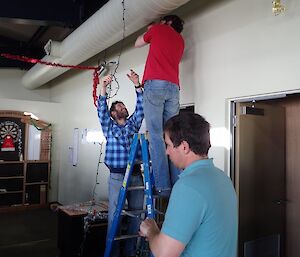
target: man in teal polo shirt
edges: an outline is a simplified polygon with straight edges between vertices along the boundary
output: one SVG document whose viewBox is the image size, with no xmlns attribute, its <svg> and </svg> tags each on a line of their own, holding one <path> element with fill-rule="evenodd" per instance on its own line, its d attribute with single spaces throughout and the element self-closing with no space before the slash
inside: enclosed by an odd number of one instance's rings
<svg viewBox="0 0 300 257">
<path fill-rule="evenodd" d="M 165 123 L 164 132 L 165 140 L 167 148 L 166 151 L 173 163 L 179 168 L 183 170 L 173 188 L 161 232 L 154 220 L 150 219 L 143 221 L 140 227 L 140 234 L 149 240 L 151 251 L 155 257 L 176 257 L 181 256 L 188 257 L 236 257 L 237 241 L 237 226 L 238 222 L 237 213 L 237 201 L 236 194 L 230 179 L 223 171 L 214 166 L 212 159 L 208 159 L 208 152 L 210 145 L 209 123 L 200 115 L 191 113 L 185 113 L 173 117 Z"/>
</svg>

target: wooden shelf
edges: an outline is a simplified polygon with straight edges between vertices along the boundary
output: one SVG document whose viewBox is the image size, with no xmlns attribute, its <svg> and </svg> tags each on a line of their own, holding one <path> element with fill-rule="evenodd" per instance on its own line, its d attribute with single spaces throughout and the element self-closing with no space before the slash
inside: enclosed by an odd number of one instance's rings
<svg viewBox="0 0 300 257">
<path fill-rule="evenodd" d="M 26 186 L 35 185 L 44 185 L 48 184 L 48 182 L 44 182 L 43 181 L 39 182 L 35 182 L 29 183 L 25 183 Z"/>
<path fill-rule="evenodd" d="M 6 164 L 4 165 L 9 164 L 14 164 L 19 163 L 23 164 L 25 162 L 23 161 L 8 161 L 0 160 L 0 166 L 2 164 Z"/>
<path fill-rule="evenodd" d="M 12 194 L 19 193 L 23 193 L 23 191 L 8 191 L 4 192 L 0 192 L 1 195 L 6 194 Z"/>
<path fill-rule="evenodd" d="M 0 151 L 0 189 L 4 190 L 0 194 L 0 212 L 10 209 L 13 210 L 16 208 L 29 208 L 45 207 L 48 203 L 48 194 L 50 171 L 51 164 L 50 159 L 51 141 L 51 124 L 43 121 L 36 121 L 27 116 L 24 116 L 23 112 L 14 111 L 0 110 L 1 148 L 6 147 L 5 151 Z M 9 128 L 12 132 L 11 134 L 6 134 Z M 33 159 L 37 160 L 28 160 L 28 158 Z M 35 151 L 39 148 L 39 152 Z"/>
<path fill-rule="evenodd" d="M 0 177 L 0 180 L 13 179 L 24 179 L 24 176 L 13 176 L 9 177 Z"/>
<path fill-rule="evenodd" d="M 50 161 L 48 160 L 32 160 L 16 161 L 8 161 L 0 160 L 0 165 L 3 164 L 11 164 L 22 163 L 20 164 L 27 163 L 50 163 Z"/>
<path fill-rule="evenodd" d="M 24 162 L 28 163 L 50 163 L 50 161 L 42 160 L 28 160 Z"/>
</svg>

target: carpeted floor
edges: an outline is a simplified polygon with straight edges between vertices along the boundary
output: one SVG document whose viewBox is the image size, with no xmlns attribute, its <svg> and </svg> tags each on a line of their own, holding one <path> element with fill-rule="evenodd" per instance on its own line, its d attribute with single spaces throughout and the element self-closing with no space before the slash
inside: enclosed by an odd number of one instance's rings
<svg viewBox="0 0 300 257">
<path fill-rule="evenodd" d="M 0 213 L 0 257 L 54 257 L 58 256 L 57 241 L 57 214 L 49 209 L 39 209 L 33 210 L 20 211 L 12 213 Z"/>
</svg>

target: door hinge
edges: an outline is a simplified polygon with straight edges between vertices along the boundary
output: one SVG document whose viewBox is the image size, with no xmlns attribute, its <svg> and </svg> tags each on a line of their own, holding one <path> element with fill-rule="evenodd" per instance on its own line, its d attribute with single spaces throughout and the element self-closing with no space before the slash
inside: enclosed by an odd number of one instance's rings
<svg viewBox="0 0 300 257">
<path fill-rule="evenodd" d="M 232 122 L 234 128 L 235 127 L 237 126 L 237 116 L 235 115 L 234 114 Z"/>
</svg>

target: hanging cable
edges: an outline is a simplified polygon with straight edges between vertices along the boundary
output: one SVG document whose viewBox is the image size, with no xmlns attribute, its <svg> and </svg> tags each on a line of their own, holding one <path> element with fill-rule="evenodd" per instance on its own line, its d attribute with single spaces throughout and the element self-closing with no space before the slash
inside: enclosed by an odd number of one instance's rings
<svg viewBox="0 0 300 257">
<path fill-rule="evenodd" d="M 110 99 L 117 95 L 119 88 L 120 88 L 118 80 L 116 75 L 119 67 L 121 55 L 122 55 L 124 45 L 125 37 L 126 24 L 125 19 L 125 0 L 122 0 L 122 25 L 123 23 L 122 32 L 122 39 L 120 43 L 120 50 L 117 59 L 116 65 L 113 74 L 112 72 L 112 76 L 117 85 L 114 94 L 111 94 L 112 92 L 111 84 L 108 88 L 107 97 L 107 103 L 109 106 Z M 103 143 L 101 143 L 100 146 L 100 151 L 97 168 L 96 175 L 96 179 L 95 184 L 93 190 L 93 199 L 95 199 L 96 195 L 95 190 L 96 192 L 96 187 L 99 183 L 100 184 L 98 180 L 99 174 L 100 164 L 102 163 L 101 158 L 103 153 L 102 151 Z M 106 60 L 106 51 L 105 49 L 104 56 L 104 61 L 105 65 L 107 65 Z M 99 63 L 98 61 L 98 66 L 100 67 Z M 112 63 L 114 62 L 109 62 Z"/>
<path fill-rule="evenodd" d="M 100 145 L 100 152 L 98 160 L 97 168 L 96 173 L 96 178 L 93 190 L 93 198 L 91 199 L 95 200 L 96 195 L 95 191 L 96 193 L 96 187 L 99 183 L 100 184 L 98 180 L 99 174 L 100 164 L 104 163 L 101 160 L 103 152 L 102 150 L 103 146 L 103 143 L 98 144 Z"/>
<path fill-rule="evenodd" d="M 108 88 L 108 92 L 107 99 L 114 98 L 112 97 L 116 96 L 120 87 L 118 80 L 116 75 L 119 67 L 120 61 L 121 56 L 123 51 L 124 45 L 126 28 L 125 13 L 126 10 L 125 5 L 125 0 L 122 0 L 121 5 L 122 3 L 122 38 L 120 42 L 120 49 L 117 59 L 116 65 L 113 74 L 112 72 L 112 76 L 116 84 L 117 85 L 114 93 L 112 95 L 112 91 L 111 84 Z"/>
</svg>

